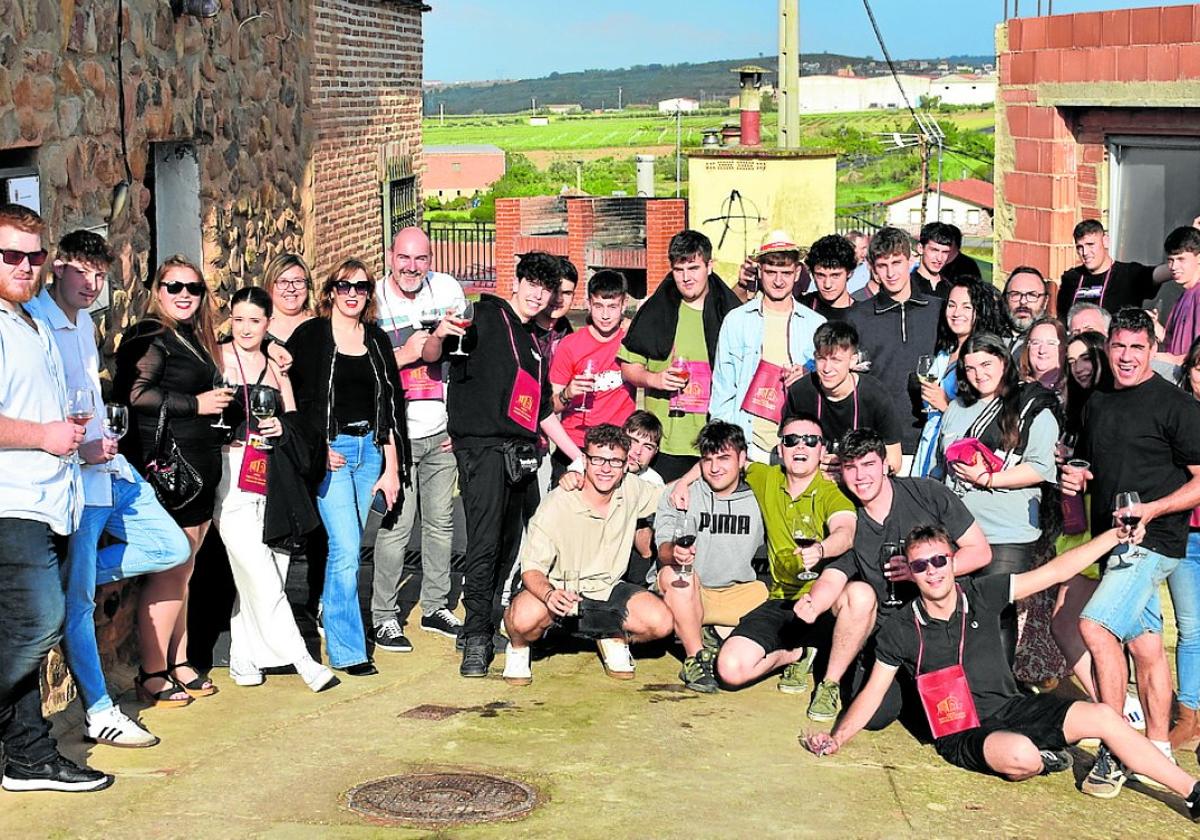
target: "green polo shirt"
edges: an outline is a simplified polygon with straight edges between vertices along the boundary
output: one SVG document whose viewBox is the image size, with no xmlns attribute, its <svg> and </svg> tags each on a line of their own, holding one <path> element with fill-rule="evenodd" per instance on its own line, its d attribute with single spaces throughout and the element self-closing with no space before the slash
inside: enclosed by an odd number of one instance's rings
<svg viewBox="0 0 1200 840">
<path fill-rule="evenodd" d="M 771 576 L 770 598 L 794 600 L 811 588 L 812 581 L 797 581 L 797 575 L 804 567 L 795 552 L 797 546 L 792 532 L 797 527 L 810 538 L 823 539 L 828 536 L 830 519 L 839 514 L 855 515 L 855 506 L 836 484 L 818 472 L 804 492 L 794 499 L 788 491 L 786 477 L 781 467 L 752 462 L 747 466 L 746 479 L 760 506 L 765 527 Z"/>
</svg>

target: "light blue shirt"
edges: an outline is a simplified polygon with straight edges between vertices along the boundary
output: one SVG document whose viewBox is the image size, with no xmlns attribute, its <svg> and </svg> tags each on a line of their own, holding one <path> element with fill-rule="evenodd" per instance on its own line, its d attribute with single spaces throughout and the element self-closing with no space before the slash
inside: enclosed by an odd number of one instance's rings
<svg viewBox="0 0 1200 840">
<path fill-rule="evenodd" d="M 722 324 L 718 338 L 709 412 L 712 418 L 726 421 L 742 427 L 748 441 L 752 440 L 752 415 L 740 408 L 748 387 L 762 357 L 764 332 L 761 296 L 728 313 Z M 794 301 L 789 325 L 789 352 L 793 364 L 810 365 L 815 356 L 813 338 L 815 331 L 826 319 L 811 309 Z"/>
</svg>

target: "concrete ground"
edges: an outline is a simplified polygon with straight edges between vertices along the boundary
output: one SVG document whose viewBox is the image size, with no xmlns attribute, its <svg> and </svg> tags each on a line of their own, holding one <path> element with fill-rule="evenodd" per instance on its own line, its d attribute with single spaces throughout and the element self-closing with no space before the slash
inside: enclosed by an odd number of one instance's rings
<svg viewBox="0 0 1200 840">
<path fill-rule="evenodd" d="M 261 688 L 238 688 L 223 669 L 212 673 L 221 691 L 182 710 L 143 710 L 142 719 L 163 741 L 150 750 L 123 750 L 82 743 L 77 703 L 54 721 L 66 754 L 118 775 L 115 786 L 96 794 L 0 794 L 0 837 L 195 838 L 294 837 L 570 837 L 575 838 L 809 836 L 888 837 L 1200 837 L 1200 831 L 1185 818 L 1179 798 L 1131 784 L 1116 801 L 1098 801 L 1076 792 L 1070 773 L 1013 784 L 952 769 L 898 726 L 858 738 L 841 755 L 818 760 L 801 749 L 796 736 L 812 726 L 804 716 L 808 697 L 779 694 L 772 679 L 738 693 L 701 696 L 681 689 L 676 658 L 664 651 L 643 651 L 635 681 L 619 682 L 606 677 L 592 648 L 582 647 L 534 663 L 534 685 L 515 689 L 499 679 L 499 668 L 486 680 L 461 680 L 451 640 L 418 631 L 411 625 L 415 652 L 378 654 L 379 677 L 350 679 L 324 693 L 312 695 L 296 676 L 270 676 Z M 347 810 L 345 792 L 357 784 L 386 775 L 432 768 L 477 770 L 516 777 L 538 788 L 543 802 L 521 821 L 429 831 L 380 826 Z M 405 718 L 402 713 L 425 703 L 460 709 L 442 721 Z M 1077 750 L 1077 777 L 1091 759 Z M 121 705 L 132 714 L 141 708 L 127 695 Z M 1180 754 L 1186 766 L 1196 770 L 1195 756 Z"/>
</svg>

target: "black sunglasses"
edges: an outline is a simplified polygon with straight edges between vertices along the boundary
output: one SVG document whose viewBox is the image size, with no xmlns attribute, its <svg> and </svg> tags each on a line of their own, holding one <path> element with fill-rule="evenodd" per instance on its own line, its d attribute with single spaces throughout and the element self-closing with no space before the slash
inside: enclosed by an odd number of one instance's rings
<svg viewBox="0 0 1200 840">
<path fill-rule="evenodd" d="M 373 286 L 369 281 L 360 281 L 353 283 L 343 280 L 335 283 L 334 288 L 337 294 L 342 295 L 348 295 L 352 289 L 357 293 L 361 295 L 368 295 L 372 292 Z"/>
<path fill-rule="evenodd" d="M 923 573 L 930 566 L 936 569 L 940 569 L 947 565 L 951 558 L 947 555 L 943 554 L 939 554 L 923 559 L 916 559 L 908 561 L 908 565 L 912 573 L 917 574 Z"/>
<path fill-rule="evenodd" d="M 28 258 L 31 267 L 38 267 L 44 264 L 48 256 L 48 252 L 44 249 L 32 252 L 28 252 L 14 249 L 3 249 L 0 253 L 4 263 L 8 265 L 15 266 L 19 265 L 24 259 Z"/>
<path fill-rule="evenodd" d="M 780 440 L 783 445 L 787 447 L 794 447 L 802 443 L 807 447 L 816 447 L 823 440 L 822 436 L 814 434 L 805 434 L 789 433 L 781 436 Z"/>
<path fill-rule="evenodd" d="M 181 291 L 186 290 L 190 295 L 197 296 L 201 296 L 207 288 L 204 283 L 195 281 L 186 283 L 177 281 L 161 283 L 161 287 L 170 295 L 178 295 Z"/>
</svg>

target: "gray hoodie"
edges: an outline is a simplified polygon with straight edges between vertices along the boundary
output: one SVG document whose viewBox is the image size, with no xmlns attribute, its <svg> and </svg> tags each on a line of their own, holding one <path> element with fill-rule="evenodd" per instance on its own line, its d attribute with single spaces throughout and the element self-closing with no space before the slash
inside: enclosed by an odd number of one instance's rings
<svg viewBox="0 0 1200 840">
<path fill-rule="evenodd" d="M 671 503 L 669 494 L 664 494 L 655 518 L 655 540 L 658 545 L 672 541 L 676 522 L 687 513 L 695 517 L 697 532 L 695 570 L 705 587 L 723 587 L 736 583 L 750 582 L 757 578 L 751 561 L 764 539 L 764 527 L 760 508 L 750 488 L 744 481 L 726 498 L 717 498 L 705 480 L 694 481 L 689 489 L 688 512 L 678 511 Z"/>
</svg>

